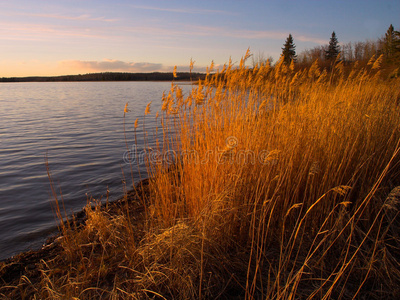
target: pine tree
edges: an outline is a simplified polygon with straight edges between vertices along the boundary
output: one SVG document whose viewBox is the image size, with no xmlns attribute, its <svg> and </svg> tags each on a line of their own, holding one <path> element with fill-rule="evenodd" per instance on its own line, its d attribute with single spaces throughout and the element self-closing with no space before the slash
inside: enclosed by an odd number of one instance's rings
<svg viewBox="0 0 400 300">
<path fill-rule="evenodd" d="M 395 31 L 393 25 L 391 24 L 388 29 L 385 35 L 385 37 L 383 43 L 383 52 L 385 56 L 386 59 L 390 61 L 396 60 L 396 58 L 399 58 L 400 54 L 400 33 L 397 31 Z"/>
<path fill-rule="evenodd" d="M 294 43 L 293 38 L 291 34 L 289 34 L 288 38 L 287 38 L 283 48 L 281 48 L 282 50 L 282 54 L 285 64 L 290 65 L 292 60 L 293 61 L 296 62 L 297 55 L 296 54 L 295 47 L 296 47 Z"/>
<path fill-rule="evenodd" d="M 326 60 L 330 61 L 336 59 L 340 52 L 340 47 L 338 44 L 338 40 L 334 31 L 333 30 L 329 43 L 328 48 L 326 51 L 325 56 Z"/>
</svg>

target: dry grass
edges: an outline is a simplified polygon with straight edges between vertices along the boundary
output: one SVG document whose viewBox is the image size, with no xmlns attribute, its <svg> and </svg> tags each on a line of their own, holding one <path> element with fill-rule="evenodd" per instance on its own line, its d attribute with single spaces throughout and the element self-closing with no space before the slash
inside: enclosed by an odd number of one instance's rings
<svg viewBox="0 0 400 300">
<path fill-rule="evenodd" d="M 317 299 L 380 298 L 400 298 L 399 237 L 399 141 L 400 135 L 399 80 L 382 81 L 376 61 L 363 68 L 355 67 L 346 73 L 341 62 L 336 62 L 332 74 L 320 70 L 316 63 L 309 69 L 295 71 L 294 65 L 286 66 L 281 60 L 274 68 L 266 64 L 250 69 L 245 66 L 248 53 L 235 69 L 230 63 L 221 71 L 194 86 L 191 95 L 183 95 L 179 87 L 173 84 L 169 93 L 163 97 L 163 109 L 160 116 L 165 138 L 158 142 L 160 153 L 175 153 L 173 165 L 148 162 L 148 171 L 151 177 L 144 216 L 135 221 L 136 210 L 124 205 L 116 216 L 88 205 L 86 225 L 79 230 L 66 230 L 62 240 L 63 252 L 53 261 L 41 261 L 41 281 L 30 293 L 41 299 L 96 299 L 100 297 L 114 299 L 213 299 L 217 298 L 276 299 L 313 298 Z"/>
</svg>

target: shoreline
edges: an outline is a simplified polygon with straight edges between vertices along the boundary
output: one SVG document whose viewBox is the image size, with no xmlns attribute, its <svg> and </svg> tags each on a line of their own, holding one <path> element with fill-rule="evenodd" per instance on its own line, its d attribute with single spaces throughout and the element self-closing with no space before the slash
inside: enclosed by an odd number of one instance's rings
<svg viewBox="0 0 400 300">
<path fill-rule="evenodd" d="M 61 240 L 64 236 L 59 227 L 58 233 L 48 237 L 42 247 L 37 250 L 27 250 L 5 259 L 0 260 L 0 277 L 5 285 L 12 287 L 17 286 L 21 277 L 25 276 L 32 281 L 39 280 L 41 275 L 38 267 L 42 259 L 53 259 L 57 257 L 63 249 L 61 244 Z M 119 214 L 124 210 L 128 208 L 134 212 L 137 225 L 144 219 L 143 216 L 144 208 L 141 199 L 147 199 L 148 193 L 149 178 L 140 180 L 136 185 L 134 189 L 128 191 L 126 195 L 121 197 L 116 200 L 104 203 L 99 206 L 101 211 L 104 211 L 111 216 L 115 216 Z M 68 225 L 73 231 L 80 230 L 87 220 L 86 205 L 82 210 L 68 217 L 68 219 L 63 221 L 63 225 Z"/>
<path fill-rule="evenodd" d="M 25 82 L 104 82 L 111 81 L 109 82 L 118 81 L 152 81 L 156 82 L 171 81 L 197 81 L 200 79 L 204 79 L 206 75 L 205 73 L 200 73 L 178 72 L 175 78 L 172 72 L 163 72 L 141 73 L 106 72 L 101 73 L 93 73 L 69 75 L 53 76 L 36 76 L 14 77 L 0 77 L 0 83 Z"/>
</svg>

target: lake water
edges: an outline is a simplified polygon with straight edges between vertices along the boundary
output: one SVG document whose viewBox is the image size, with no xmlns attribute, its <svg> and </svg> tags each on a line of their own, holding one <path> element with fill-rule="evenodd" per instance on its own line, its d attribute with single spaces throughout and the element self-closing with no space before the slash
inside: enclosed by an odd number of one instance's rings
<svg viewBox="0 0 400 300">
<path fill-rule="evenodd" d="M 170 82 L 56 82 L 52 83 L 0 83 L 0 261 L 24 250 L 39 248 L 49 236 L 57 231 L 57 224 L 51 206 L 52 197 L 45 162 L 46 154 L 54 183 L 62 194 L 68 213 L 79 211 L 87 204 L 87 197 L 102 198 L 105 202 L 107 187 L 110 191 L 109 200 L 115 200 L 123 195 L 124 187 L 123 169 L 128 186 L 130 183 L 130 167 L 122 160 L 126 149 L 123 127 L 123 112 L 126 101 L 130 110 L 126 116 L 126 130 L 129 147 L 134 143 L 133 125 L 136 118 L 142 121 L 146 105 L 152 100 L 151 115 L 146 117 L 146 129 L 150 132 L 156 127 L 155 114 L 160 109 L 162 92 L 170 89 Z M 141 121 L 137 130 L 139 150 L 143 141 L 143 129 Z M 191 89 L 190 85 L 180 85 L 186 93 Z M 136 172 L 133 176 L 136 182 L 139 178 Z"/>
</svg>

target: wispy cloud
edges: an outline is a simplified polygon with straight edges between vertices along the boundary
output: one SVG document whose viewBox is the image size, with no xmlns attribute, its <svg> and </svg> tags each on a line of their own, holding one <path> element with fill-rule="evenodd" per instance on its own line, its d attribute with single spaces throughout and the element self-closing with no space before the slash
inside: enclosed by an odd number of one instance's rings
<svg viewBox="0 0 400 300">
<path fill-rule="evenodd" d="M 95 17 L 89 14 L 83 14 L 72 16 L 73 15 L 53 14 L 36 13 L 18 12 L 13 12 L 11 15 L 18 16 L 35 17 L 42 18 L 46 18 L 62 20 L 89 21 L 113 22 L 118 21 L 118 19 L 107 18 L 103 16 L 97 17 Z M 11 14 L 9 12 L 8 15 L 9 15 Z"/>
<path fill-rule="evenodd" d="M 294 35 L 293 37 L 298 40 L 304 42 L 312 42 L 321 45 L 327 44 L 327 41 L 328 40 L 315 37 L 308 36 L 302 35 Z"/>
<path fill-rule="evenodd" d="M 169 65 L 165 65 L 161 63 L 139 62 L 129 62 L 118 60 L 109 59 L 105 59 L 101 61 L 93 61 L 73 60 L 59 61 L 58 64 L 59 69 L 64 70 L 71 73 L 100 72 L 127 72 L 138 73 L 161 72 L 172 72 L 175 66 Z M 186 65 L 178 65 L 177 68 L 178 72 L 189 72 L 189 63 Z M 196 72 L 206 72 L 206 66 L 198 66 L 195 64 L 193 71 Z M 222 69 L 222 65 L 216 65 L 214 69 Z"/>
<path fill-rule="evenodd" d="M 0 26 L 3 30 L 0 34 L 0 40 L 15 40 L 38 41 L 50 40 L 66 38 L 70 37 L 81 38 L 107 39 L 112 38 L 112 34 L 107 35 L 100 31 L 96 31 L 96 29 L 81 27 L 73 27 L 62 25 L 53 25 L 29 23 L 0 22 Z"/>
<path fill-rule="evenodd" d="M 201 36 L 218 36 L 239 38 L 252 39 L 268 39 L 266 38 L 275 39 L 281 39 L 287 37 L 287 33 L 280 31 L 270 31 L 248 30 L 234 29 L 223 27 L 201 26 L 190 26 L 189 29 L 188 34 L 196 35 Z"/>
<path fill-rule="evenodd" d="M 226 37 L 238 39 L 246 39 L 250 40 L 255 39 L 271 39 L 284 41 L 290 33 L 285 31 L 263 30 L 265 31 L 257 30 L 251 30 L 233 29 L 224 27 L 210 26 L 199 26 L 183 24 L 174 24 L 172 28 L 164 27 L 149 26 L 145 27 L 138 26 L 134 27 L 125 27 L 119 28 L 121 32 L 127 32 L 139 34 L 144 34 L 147 36 L 156 36 L 167 39 L 171 37 Z M 326 41 L 317 37 L 310 36 L 293 32 L 292 34 L 296 40 L 304 42 L 312 42 L 318 44 L 324 44 Z"/>
<path fill-rule="evenodd" d="M 222 27 L 195 26 L 194 26 L 190 29 L 190 34 L 194 35 L 203 36 L 218 36 L 231 37 L 245 39 L 268 39 L 283 40 L 287 38 L 289 32 L 266 30 L 262 31 L 258 30 L 252 30 L 230 29 Z M 311 42 L 319 44 L 323 44 L 327 42 L 322 39 L 315 37 L 302 34 L 297 34 L 293 31 L 293 38 L 303 42 Z"/>
<path fill-rule="evenodd" d="M 200 37 L 225 37 L 237 39 L 255 40 L 266 39 L 283 40 L 288 36 L 288 32 L 271 30 L 256 30 L 236 29 L 224 27 L 212 26 L 201 26 L 182 23 L 172 23 L 165 26 L 149 25 L 151 26 L 122 26 L 118 23 L 106 27 L 81 25 L 79 26 L 70 26 L 67 24 L 39 24 L 31 22 L 10 21 L 12 22 L 0 22 L 0 26 L 3 30 L 0 34 L 0 39 L 7 40 L 47 40 L 55 38 L 71 37 L 80 38 L 89 38 L 102 40 L 107 39 L 123 39 L 142 38 L 148 41 L 159 39 L 171 39 L 171 37 L 187 38 Z M 54 14 L 30 14 L 48 18 L 74 20 L 96 20 L 105 21 L 105 17 L 94 18 L 87 14 L 76 16 L 69 16 Z M 292 32 L 295 40 L 306 42 L 312 42 L 318 44 L 323 44 L 327 42 L 322 39 L 308 35 Z M 108 19 L 107 23 L 114 20 Z"/>
<path fill-rule="evenodd" d="M 160 63 L 138 62 L 126 62 L 118 60 L 106 59 L 101 61 L 91 61 L 73 60 L 63 61 L 59 62 L 60 67 L 64 68 L 78 71 L 91 72 L 105 72 L 109 71 L 120 72 L 149 72 L 164 71 L 168 69 Z"/>
<path fill-rule="evenodd" d="M 197 9 L 183 8 L 165 8 L 149 6 L 137 5 L 131 5 L 132 8 L 147 10 L 161 11 L 178 13 L 191 14 L 214 14 L 233 15 L 237 15 L 237 13 L 227 11 L 219 10 L 214 10 L 195 8 Z"/>
</svg>

